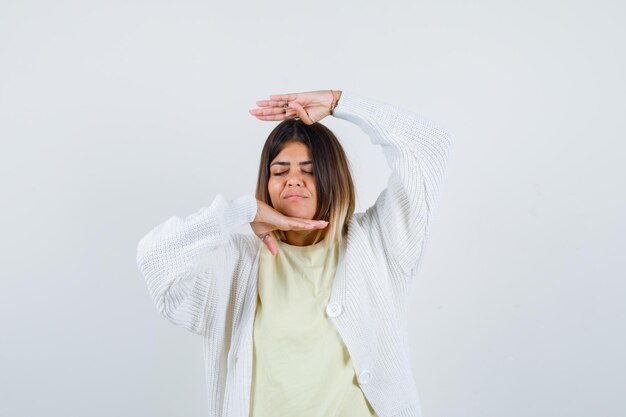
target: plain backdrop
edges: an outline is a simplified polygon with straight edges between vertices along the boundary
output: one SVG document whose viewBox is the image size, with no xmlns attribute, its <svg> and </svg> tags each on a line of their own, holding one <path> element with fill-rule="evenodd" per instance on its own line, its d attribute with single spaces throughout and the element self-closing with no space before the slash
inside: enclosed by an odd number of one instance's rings
<svg viewBox="0 0 626 417">
<path fill-rule="evenodd" d="M 2 192 L 0 310 L 0 415 L 8 417 L 44 416 L 205 416 L 207 410 L 201 339 L 159 317 L 135 262 L 137 240 L 171 215 L 186 216 L 211 203 L 219 192 L 230 198 L 254 192 L 261 147 L 276 122 L 260 122 L 247 111 L 271 94 L 328 89 L 348 90 L 371 98 L 400 105 L 435 120 L 455 134 L 455 144 L 421 269 L 409 296 L 412 364 L 425 417 L 617 417 L 626 415 L 626 269 L 623 262 L 626 246 L 625 93 L 625 4 L 617 1 L 340 2 L 82 1 L 0 1 L 0 179 Z M 328 117 L 321 122 L 336 132 L 349 155 L 358 192 L 357 212 L 367 209 L 386 185 L 389 172 L 383 153 L 355 124 Z"/>
</svg>

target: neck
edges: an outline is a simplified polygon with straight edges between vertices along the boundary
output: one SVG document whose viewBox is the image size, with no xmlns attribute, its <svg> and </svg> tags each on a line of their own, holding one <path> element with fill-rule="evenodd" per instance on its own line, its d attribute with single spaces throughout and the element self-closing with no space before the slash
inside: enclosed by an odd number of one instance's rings
<svg viewBox="0 0 626 417">
<path fill-rule="evenodd" d="M 297 246 L 306 246 L 311 245 L 315 243 L 315 239 L 318 233 L 318 230 L 311 230 L 309 231 L 285 231 L 285 242 L 290 245 Z M 323 233 L 320 237 L 323 238 Z"/>
</svg>

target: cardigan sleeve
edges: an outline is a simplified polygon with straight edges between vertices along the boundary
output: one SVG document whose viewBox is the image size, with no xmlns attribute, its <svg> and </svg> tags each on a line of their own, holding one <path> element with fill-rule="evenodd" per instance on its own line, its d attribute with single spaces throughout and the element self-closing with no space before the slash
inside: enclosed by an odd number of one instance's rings
<svg viewBox="0 0 626 417">
<path fill-rule="evenodd" d="M 429 231 L 429 226 L 445 174 L 452 144 L 452 136 L 448 131 L 431 121 L 402 107 L 366 98 L 348 91 L 342 91 L 338 104 L 334 110 L 333 116 L 355 123 L 369 136 L 372 143 L 381 146 L 388 164 L 392 171 L 385 188 L 379 195 L 373 206 L 367 208 L 360 221 L 369 230 L 372 239 L 379 239 L 387 259 L 391 266 L 406 276 L 413 277 L 422 258 Z"/>
<path fill-rule="evenodd" d="M 233 232 L 236 227 L 252 221 L 256 215 L 257 205 L 256 198 L 248 194 L 228 201 L 222 194 L 218 194 L 210 205 L 184 218 L 174 216 L 155 227 L 139 240 L 137 247 L 136 263 L 147 284 L 149 292 L 160 314 L 171 322 L 197 334 L 205 334 L 210 331 L 209 324 L 211 312 L 220 311 L 219 307 L 211 304 L 223 303 L 221 298 L 227 297 L 225 289 L 231 287 L 229 280 L 239 261 L 239 249 L 233 237 L 238 234 Z"/>
</svg>

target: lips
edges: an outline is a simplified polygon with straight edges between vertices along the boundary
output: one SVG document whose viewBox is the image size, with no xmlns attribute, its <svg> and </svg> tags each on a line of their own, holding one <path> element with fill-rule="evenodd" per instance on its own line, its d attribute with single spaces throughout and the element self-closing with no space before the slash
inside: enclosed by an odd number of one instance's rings
<svg viewBox="0 0 626 417">
<path fill-rule="evenodd" d="M 290 194 L 285 197 L 285 199 L 290 199 L 295 200 L 305 198 L 305 196 L 296 194 Z"/>
</svg>

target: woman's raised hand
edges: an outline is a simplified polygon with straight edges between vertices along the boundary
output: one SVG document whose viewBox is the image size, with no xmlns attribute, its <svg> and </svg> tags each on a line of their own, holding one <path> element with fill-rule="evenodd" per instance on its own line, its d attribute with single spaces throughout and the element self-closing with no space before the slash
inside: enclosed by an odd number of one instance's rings
<svg viewBox="0 0 626 417">
<path fill-rule="evenodd" d="M 306 124 L 310 125 L 319 121 L 331 114 L 331 107 L 333 103 L 337 103 L 341 95 L 341 91 L 333 90 L 319 90 L 307 92 L 271 95 L 269 100 L 260 100 L 255 103 L 260 107 L 248 111 L 259 120 L 277 121 L 298 117 Z"/>
<path fill-rule="evenodd" d="M 250 225 L 255 234 L 263 241 L 273 255 L 278 253 L 277 243 L 269 233 L 275 230 L 281 230 L 285 231 L 292 230 L 310 230 L 323 228 L 328 225 L 327 221 L 306 219 L 302 218 L 290 217 L 284 215 L 269 205 L 257 199 L 257 213 Z M 267 235 L 266 239 L 262 239 Z"/>
</svg>

